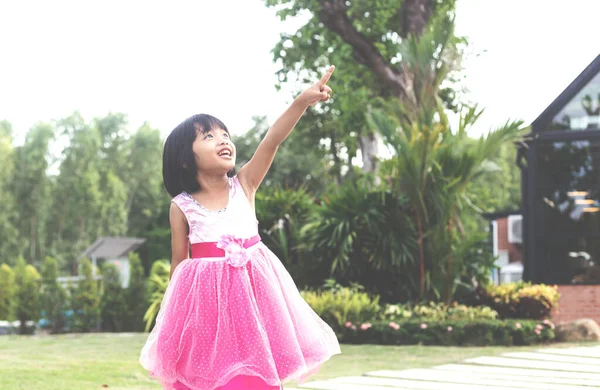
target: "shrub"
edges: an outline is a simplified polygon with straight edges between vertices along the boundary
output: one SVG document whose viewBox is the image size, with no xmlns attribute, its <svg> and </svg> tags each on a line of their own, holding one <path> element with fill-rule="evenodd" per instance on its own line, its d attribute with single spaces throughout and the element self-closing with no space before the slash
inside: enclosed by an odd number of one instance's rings
<svg viewBox="0 0 600 390">
<path fill-rule="evenodd" d="M 67 305 L 67 293 L 57 281 L 58 273 L 58 265 L 57 260 L 51 257 L 47 257 L 44 261 L 42 267 L 42 290 L 41 303 L 45 316 L 49 323 L 52 333 L 57 333 L 64 330 L 66 323 L 66 318 L 64 313 Z"/>
<path fill-rule="evenodd" d="M 498 318 L 498 313 L 494 310 L 486 306 L 472 307 L 455 303 L 449 306 L 442 303 L 437 303 L 431 302 L 428 304 L 412 306 L 408 304 L 400 305 L 387 305 L 382 316 L 382 320 L 394 321 L 398 321 L 410 319 L 421 320 L 445 321 L 448 320 L 452 321 L 465 320 L 492 320 Z"/>
<path fill-rule="evenodd" d="M 347 322 L 356 322 L 367 321 L 377 317 L 380 313 L 379 296 L 372 296 L 362 291 L 360 286 L 343 287 L 336 284 L 334 287 L 323 291 L 306 291 L 302 292 L 302 296 L 315 312 L 337 332 L 341 331 Z"/>
<path fill-rule="evenodd" d="M 97 329 L 98 325 L 100 310 L 100 303 L 97 282 L 93 277 L 92 270 L 92 265 L 89 259 L 83 258 L 80 263 L 82 279 L 78 283 L 77 287 L 71 292 L 71 303 L 73 311 L 73 329 L 78 331 L 87 332 L 93 329 Z"/>
<path fill-rule="evenodd" d="M 413 226 L 408 216 L 409 210 L 405 199 L 395 196 L 392 192 L 375 188 L 362 181 L 348 183 L 323 196 L 323 203 L 316 208 L 310 221 L 303 230 L 307 248 L 313 253 L 328 263 L 335 278 L 346 283 L 353 281 L 361 283 L 368 291 L 378 295 L 386 302 L 407 301 L 414 299 L 418 296 L 415 263 L 416 244 Z"/>
<path fill-rule="evenodd" d="M 20 334 L 32 333 L 34 329 L 27 329 L 27 321 L 38 321 L 41 316 L 40 287 L 40 275 L 36 269 L 31 265 L 27 264 L 23 258 L 19 257 L 16 264 L 14 282 L 15 280 L 15 313 L 16 317 L 20 322 Z"/>
<path fill-rule="evenodd" d="M 303 230 L 315 209 L 313 197 L 303 188 L 296 190 L 284 189 L 277 187 L 266 187 L 256 194 L 256 209 L 261 237 L 265 245 L 280 259 L 292 276 L 296 284 L 303 287 L 317 286 L 323 283 L 324 279 L 329 276 L 330 264 L 323 261 L 311 251 L 307 251 L 304 244 Z"/>
<path fill-rule="evenodd" d="M 514 345 L 527 345 L 552 341 L 555 337 L 553 324 L 548 321 L 540 322 L 529 320 L 496 320 L 420 321 L 410 319 L 397 322 L 379 321 L 371 323 L 365 322 L 348 322 L 341 333 L 341 341 L 345 343 L 359 344 L 406 345 L 420 344 L 427 345 L 480 346 L 497 345 L 509 346 Z"/>
<path fill-rule="evenodd" d="M 144 276 L 144 272 L 139 255 L 132 252 L 129 256 L 130 277 L 129 284 L 125 292 L 125 297 L 128 310 L 128 319 L 125 325 L 125 330 L 130 331 L 144 331 L 144 315 L 147 306 L 146 283 Z"/>
<path fill-rule="evenodd" d="M 12 317 L 12 304 L 15 290 L 14 277 L 15 277 L 14 272 L 10 266 L 6 264 L 1 264 L 0 267 L 0 320 L 10 320 Z"/>
<path fill-rule="evenodd" d="M 557 307 L 559 295 L 556 286 L 550 286 L 542 284 L 533 285 L 529 282 L 522 282 L 498 285 L 499 286 L 491 285 L 485 288 L 483 295 L 482 302 L 492 307 L 500 314 L 501 318 L 525 318 L 539 320 L 549 317 L 552 310 Z"/>
<path fill-rule="evenodd" d="M 100 303 L 100 312 L 102 327 L 103 331 L 120 332 L 124 330 L 124 325 L 127 315 L 127 306 L 125 300 L 125 292 L 121 285 L 119 271 L 116 265 L 109 263 L 102 264 L 102 291 Z"/>
<path fill-rule="evenodd" d="M 153 263 L 148 281 L 148 308 L 145 313 L 143 318 L 146 322 L 145 326 L 145 330 L 148 331 L 153 327 L 157 316 L 165 293 L 169 283 L 170 275 L 170 264 L 165 260 L 158 260 Z"/>
</svg>

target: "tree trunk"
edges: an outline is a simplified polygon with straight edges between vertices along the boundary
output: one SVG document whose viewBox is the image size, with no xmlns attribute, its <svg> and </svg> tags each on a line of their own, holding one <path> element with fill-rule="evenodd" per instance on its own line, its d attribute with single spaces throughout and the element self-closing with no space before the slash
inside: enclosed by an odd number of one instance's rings
<svg viewBox="0 0 600 390">
<path fill-rule="evenodd" d="M 415 216 L 417 224 L 418 241 L 419 251 L 419 290 L 421 300 L 424 296 L 425 292 L 425 267 L 424 244 L 424 236 L 421 216 L 415 207 Z"/>
<path fill-rule="evenodd" d="M 402 6 L 401 15 L 403 32 L 402 36 L 406 37 L 410 35 L 416 36 L 420 36 L 425 28 L 432 14 L 433 8 L 432 0 L 405 0 Z"/>
<path fill-rule="evenodd" d="M 452 272 L 453 258 L 451 250 L 447 260 L 446 269 L 445 292 L 444 302 L 449 305 L 452 293 L 452 282 L 453 278 Z M 453 221 L 452 216 L 448 223 L 447 231 L 450 237 L 452 233 L 453 227 Z"/>
<path fill-rule="evenodd" d="M 377 136 L 374 132 L 370 132 L 370 133 L 366 135 L 359 138 L 359 145 L 361 153 L 363 164 L 363 168 L 362 168 L 364 172 L 376 172 L 378 165 L 378 160 L 377 156 L 378 152 L 379 140 Z"/>
</svg>

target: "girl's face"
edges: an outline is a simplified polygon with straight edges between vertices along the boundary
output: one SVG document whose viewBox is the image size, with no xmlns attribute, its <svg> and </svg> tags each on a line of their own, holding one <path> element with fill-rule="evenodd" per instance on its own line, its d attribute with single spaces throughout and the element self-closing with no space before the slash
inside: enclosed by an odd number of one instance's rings
<svg viewBox="0 0 600 390">
<path fill-rule="evenodd" d="M 219 172 L 227 173 L 235 167 L 235 163 L 236 151 L 235 146 L 231 140 L 228 132 L 220 128 L 214 128 L 208 131 L 204 131 L 197 127 L 196 138 L 192 146 L 193 151 L 196 157 L 197 168 L 199 172 Z"/>
</svg>

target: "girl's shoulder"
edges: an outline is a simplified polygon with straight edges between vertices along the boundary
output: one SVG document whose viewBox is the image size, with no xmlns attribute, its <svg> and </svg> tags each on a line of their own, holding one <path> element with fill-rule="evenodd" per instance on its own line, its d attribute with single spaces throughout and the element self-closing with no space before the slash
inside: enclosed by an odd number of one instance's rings
<svg viewBox="0 0 600 390">
<path fill-rule="evenodd" d="M 178 206 L 181 210 L 185 212 L 186 209 L 193 204 L 194 200 L 193 197 L 186 192 L 181 192 L 181 193 L 171 199 L 171 204 L 174 204 Z"/>
</svg>

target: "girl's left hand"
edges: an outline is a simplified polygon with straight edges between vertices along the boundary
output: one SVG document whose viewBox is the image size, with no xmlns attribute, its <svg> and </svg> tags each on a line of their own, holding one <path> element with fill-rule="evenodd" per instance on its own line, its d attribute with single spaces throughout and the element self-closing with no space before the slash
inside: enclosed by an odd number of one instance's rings
<svg viewBox="0 0 600 390">
<path fill-rule="evenodd" d="M 312 106 L 319 102 L 324 102 L 329 100 L 332 93 L 332 89 L 328 86 L 326 84 L 329 80 L 336 66 L 331 66 L 322 78 L 316 83 L 300 94 L 296 99 L 300 101 L 307 106 Z"/>
</svg>

